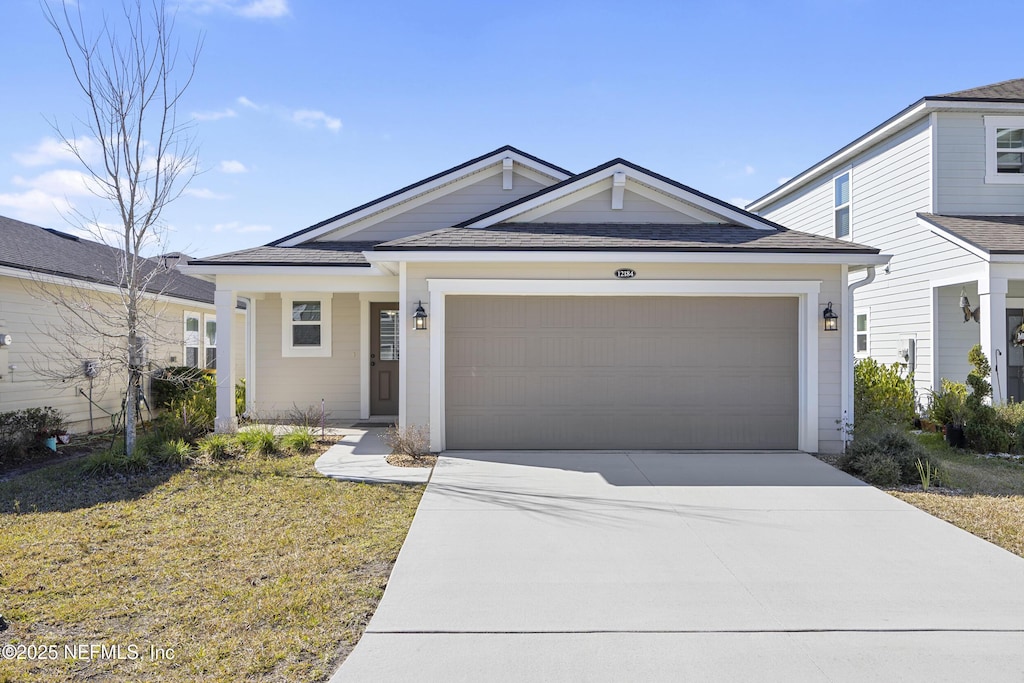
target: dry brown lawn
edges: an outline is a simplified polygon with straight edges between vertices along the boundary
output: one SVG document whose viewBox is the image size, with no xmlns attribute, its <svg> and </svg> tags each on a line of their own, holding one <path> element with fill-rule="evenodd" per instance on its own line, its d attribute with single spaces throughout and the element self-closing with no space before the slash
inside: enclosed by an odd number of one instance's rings
<svg viewBox="0 0 1024 683">
<path fill-rule="evenodd" d="M 323 681 L 357 641 L 379 601 L 424 487 L 336 482 L 318 475 L 311 466 L 315 456 L 230 462 L 204 468 L 154 471 L 130 477 L 82 478 L 78 462 L 59 463 L 0 484 L 0 610 L 11 628 L 0 634 L 0 646 L 24 645 L 26 655 L 41 648 L 54 660 L 0 659 L 0 681 Z M 68 658 L 65 646 L 86 657 Z"/>
</svg>

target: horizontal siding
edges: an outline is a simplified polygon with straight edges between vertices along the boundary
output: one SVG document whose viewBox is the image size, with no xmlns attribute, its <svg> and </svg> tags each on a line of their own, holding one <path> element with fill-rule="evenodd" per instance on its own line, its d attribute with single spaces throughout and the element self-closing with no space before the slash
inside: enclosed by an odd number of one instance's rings
<svg viewBox="0 0 1024 683">
<path fill-rule="evenodd" d="M 313 405 L 318 406 L 323 398 L 331 419 L 358 419 L 360 395 L 359 354 L 360 304 L 357 294 L 335 294 L 332 298 L 332 353 L 331 357 L 282 357 L 282 299 L 274 293 L 256 301 L 254 346 L 255 366 L 258 370 L 253 394 L 255 414 L 261 418 L 283 418 L 295 407 L 303 409 Z"/>
<path fill-rule="evenodd" d="M 383 220 L 367 219 L 366 227 L 342 238 L 347 241 L 385 241 L 433 230 L 449 227 L 540 190 L 544 185 L 518 174 L 514 174 L 513 188 L 509 190 L 502 189 L 502 173 L 482 177 L 479 181 Z M 316 241 L 330 241 L 339 239 L 328 233 Z"/>
<path fill-rule="evenodd" d="M 693 214 L 683 213 L 628 190 L 623 193 L 623 209 L 611 209 L 612 189 L 607 189 L 597 193 L 568 206 L 538 217 L 534 222 L 553 223 L 647 223 L 651 224 L 682 223 L 704 223 L 712 217 L 695 209 Z"/>
<path fill-rule="evenodd" d="M 958 214 L 1009 214 L 1024 213 L 1024 185 L 1010 184 L 985 184 L 986 150 L 984 112 L 939 112 L 936 145 L 937 167 L 937 213 Z M 1006 111 L 989 113 L 1006 115 Z"/>
</svg>

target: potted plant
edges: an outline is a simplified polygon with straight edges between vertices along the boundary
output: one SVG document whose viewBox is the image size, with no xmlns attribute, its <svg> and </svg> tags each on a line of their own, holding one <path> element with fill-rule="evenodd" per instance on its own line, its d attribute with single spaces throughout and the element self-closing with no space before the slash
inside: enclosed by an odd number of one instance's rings
<svg viewBox="0 0 1024 683">
<path fill-rule="evenodd" d="M 67 432 L 67 424 L 65 416 L 57 409 L 48 406 L 43 408 L 33 408 L 25 411 L 25 420 L 29 430 L 50 450 L 56 451 L 58 437 L 65 445 L 69 439 Z"/>
<path fill-rule="evenodd" d="M 966 402 L 967 388 L 965 384 L 952 382 L 943 379 L 941 391 L 931 391 L 931 402 L 927 413 L 929 420 L 936 424 L 942 424 L 947 443 L 960 448 L 965 446 L 964 426 L 967 416 L 967 407 Z"/>
</svg>

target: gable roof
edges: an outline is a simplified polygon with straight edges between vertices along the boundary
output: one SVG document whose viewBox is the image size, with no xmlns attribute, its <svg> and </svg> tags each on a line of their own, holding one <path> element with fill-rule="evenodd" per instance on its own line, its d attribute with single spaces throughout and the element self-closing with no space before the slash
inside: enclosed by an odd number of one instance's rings
<svg viewBox="0 0 1024 683">
<path fill-rule="evenodd" d="M 959 216 L 918 213 L 919 217 L 934 226 L 957 237 L 980 250 L 993 254 L 1024 254 L 1024 216 L 964 215 Z"/>
<path fill-rule="evenodd" d="M 51 229 L 0 216 L 0 266 L 45 275 L 57 276 L 97 284 L 119 286 L 118 265 L 124 252 L 116 248 Z M 157 258 L 149 258 L 143 267 L 147 277 L 152 273 L 147 292 L 212 304 L 214 300 L 215 285 L 211 282 L 186 275 L 174 269 L 165 269 Z"/>
<path fill-rule="evenodd" d="M 690 252 L 694 251 L 720 253 L 752 252 L 847 253 L 877 254 L 880 250 L 854 243 L 786 229 L 766 230 L 739 225 L 701 224 L 560 223 L 501 223 L 481 228 L 456 227 L 433 231 L 399 239 L 377 245 L 375 251 L 439 250 L 450 251 L 629 251 Z"/>
<path fill-rule="evenodd" d="M 1024 79 L 1012 79 L 997 83 L 940 95 L 925 96 L 849 143 L 748 204 L 746 208 L 756 212 L 794 190 L 847 162 L 863 149 L 891 136 L 918 121 L 932 111 L 955 107 L 958 102 L 962 107 L 972 107 L 972 103 L 992 102 L 1019 111 L 1013 104 L 1024 104 Z"/>
<path fill-rule="evenodd" d="M 312 242 L 293 247 L 263 246 L 228 253 L 205 259 L 194 259 L 189 261 L 188 265 L 240 265 L 285 266 L 303 265 L 314 266 L 369 267 L 370 265 L 363 255 L 364 251 L 373 249 L 377 242 L 344 241 L 346 242 Z"/>
<path fill-rule="evenodd" d="M 593 184 L 598 178 L 610 177 L 617 168 L 633 170 L 636 174 L 632 179 L 642 181 L 646 179 L 679 191 L 682 201 L 692 200 L 701 208 L 718 214 L 727 220 L 732 219 L 739 224 L 759 226 L 764 229 L 775 229 L 783 227 L 771 221 L 640 166 L 621 158 L 616 158 L 524 197 L 465 221 L 452 227 L 484 227 L 505 221 L 519 213 L 542 203 L 545 198 L 571 194 L 577 189 Z"/>
<path fill-rule="evenodd" d="M 383 210 L 389 202 L 411 193 L 417 190 L 427 191 L 433 185 L 452 176 L 457 176 L 461 172 L 493 157 L 496 161 L 501 155 L 514 154 L 529 160 L 559 176 L 572 176 L 571 172 L 520 150 L 510 145 L 506 145 L 497 149 L 477 157 L 366 203 L 305 228 L 268 243 L 266 246 L 279 246 L 303 236 L 313 237 L 318 236 L 321 229 L 376 207 Z"/>
</svg>

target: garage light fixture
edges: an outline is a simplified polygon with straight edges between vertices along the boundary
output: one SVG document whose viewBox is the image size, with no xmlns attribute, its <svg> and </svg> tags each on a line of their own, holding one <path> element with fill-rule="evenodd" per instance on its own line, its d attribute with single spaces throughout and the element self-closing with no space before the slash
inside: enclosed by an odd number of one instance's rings
<svg viewBox="0 0 1024 683">
<path fill-rule="evenodd" d="M 427 314 L 424 309 L 420 300 L 413 316 L 414 326 L 414 330 L 427 330 Z"/>
<path fill-rule="evenodd" d="M 838 328 L 838 315 L 833 312 L 832 307 L 832 302 L 829 301 L 823 312 L 824 328 L 825 331 L 836 331 Z"/>
</svg>

